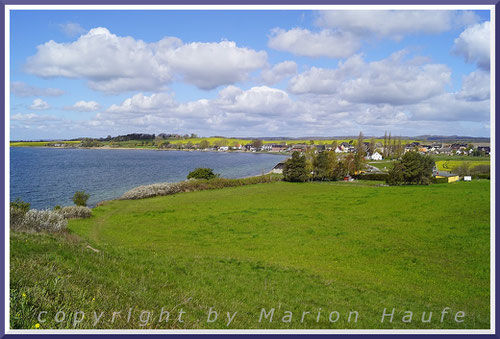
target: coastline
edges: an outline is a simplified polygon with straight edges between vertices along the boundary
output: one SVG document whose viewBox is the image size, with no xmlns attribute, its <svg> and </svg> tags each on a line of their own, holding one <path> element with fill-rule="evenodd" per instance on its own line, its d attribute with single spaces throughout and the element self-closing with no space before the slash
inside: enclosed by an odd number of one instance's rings
<svg viewBox="0 0 500 339">
<path fill-rule="evenodd" d="M 147 148 L 121 147 L 112 147 L 108 146 L 96 147 L 64 147 L 42 146 L 10 146 L 8 147 L 21 148 L 33 148 L 56 149 L 74 149 L 97 150 L 133 150 L 156 151 L 169 151 L 192 152 L 200 152 L 223 153 L 240 153 L 263 154 L 280 155 L 289 157 L 292 155 L 276 152 L 251 152 L 239 150 L 224 151 L 208 150 L 203 150 L 195 149 L 191 150 L 183 149 L 169 149 Z"/>
</svg>

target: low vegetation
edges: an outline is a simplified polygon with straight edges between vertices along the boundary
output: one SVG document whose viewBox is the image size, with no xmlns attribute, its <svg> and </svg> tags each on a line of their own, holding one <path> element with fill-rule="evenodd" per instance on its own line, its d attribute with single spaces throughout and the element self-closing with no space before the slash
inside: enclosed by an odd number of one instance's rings
<svg viewBox="0 0 500 339">
<path fill-rule="evenodd" d="M 89 208 L 85 206 L 66 206 L 62 208 L 56 211 L 64 217 L 62 218 L 69 219 L 86 218 L 90 218 L 92 215 L 92 210 Z"/>
<path fill-rule="evenodd" d="M 137 187 L 123 194 L 120 198 L 122 200 L 131 200 L 147 198 L 161 196 L 172 195 L 177 193 L 219 189 L 229 187 L 233 187 L 275 182 L 281 180 L 281 175 L 269 174 L 267 175 L 237 179 L 218 178 L 208 179 L 196 179 L 174 183 L 160 183 L 142 186 Z"/>
<path fill-rule="evenodd" d="M 28 232 L 57 232 L 65 230 L 67 226 L 67 220 L 58 212 L 50 210 L 41 210 L 31 209 L 22 215 L 16 208 L 11 207 L 10 211 L 11 219 L 10 226 L 13 231 Z"/>
<path fill-rule="evenodd" d="M 214 174 L 213 169 L 207 168 L 196 168 L 196 169 L 192 171 L 187 175 L 187 179 L 205 179 L 207 180 L 215 178 L 221 176 L 218 174 Z"/>
</svg>

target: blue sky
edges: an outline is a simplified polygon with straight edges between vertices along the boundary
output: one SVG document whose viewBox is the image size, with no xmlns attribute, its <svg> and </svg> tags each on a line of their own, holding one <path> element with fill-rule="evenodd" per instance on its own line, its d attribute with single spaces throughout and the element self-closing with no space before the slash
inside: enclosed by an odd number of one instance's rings
<svg viewBox="0 0 500 339">
<path fill-rule="evenodd" d="M 154 11 L 13 10 L 11 14 L 11 140 L 85 137 L 98 137 L 136 132 L 153 133 L 196 133 L 203 136 L 219 135 L 248 137 L 271 136 L 329 136 L 354 135 L 361 131 L 366 135 L 383 135 L 384 131 L 411 136 L 426 134 L 489 136 L 489 11 L 318 11 L 266 10 L 244 11 L 158 10 Z"/>
</svg>

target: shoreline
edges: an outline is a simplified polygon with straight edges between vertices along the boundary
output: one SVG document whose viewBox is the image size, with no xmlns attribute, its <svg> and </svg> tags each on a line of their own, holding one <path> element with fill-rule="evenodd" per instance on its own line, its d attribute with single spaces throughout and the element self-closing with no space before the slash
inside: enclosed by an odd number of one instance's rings
<svg viewBox="0 0 500 339">
<path fill-rule="evenodd" d="M 239 150 L 226 151 L 206 150 L 200 150 L 196 149 L 192 150 L 180 149 L 169 149 L 147 148 L 119 147 L 111 147 L 107 146 L 97 147 L 63 147 L 41 146 L 9 146 L 9 148 L 33 148 L 56 149 L 71 149 L 94 150 L 132 150 L 155 151 L 171 151 L 190 152 L 223 153 L 238 153 L 261 154 L 280 155 L 290 157 L 291 154 L 276 152 L 251 152 Z"/>
</svg>

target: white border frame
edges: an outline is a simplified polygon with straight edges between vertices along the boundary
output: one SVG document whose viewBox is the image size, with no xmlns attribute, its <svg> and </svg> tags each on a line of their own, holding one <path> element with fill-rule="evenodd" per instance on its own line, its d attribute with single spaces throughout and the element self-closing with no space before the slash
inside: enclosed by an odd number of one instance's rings
<svg viewBox="0 0 500 339">
<path fill-rule="evenodd" d="M 285 330 L 276 329 L 264 330 L 257 329 L 247 330 L 236 329 L 218 330 L 155 330 L 151 329 L 113 330 L 11 330 L 9 316 L 10 306 L 10 227 L 4 227 L 5 245 L 5 315 L 4 324 L 6 334 L 174 334 L 455 334 L 459 335 L 472 334 L 495 334 L 495 188 L 495 53 L 495 5 L 5 5 L 5 107 L 4 121 L 5 125 L 5 176 L 4 180 L 5 186 L 5 226 L 10 224 L 10 130 L 10 10 L 17 10 L 334 10 L 389 10 L 490 10 L 490 48 L 490 78 L 490 161 L 491 167 L 490 198 L 490 329 L 484 330 L 442 330 L 438 329 L 420 330 L 411 329 L 407 330 L 380 330 L 376 329 L 366 330 L 331 330 L 327 329 Z"/>
</svg>

